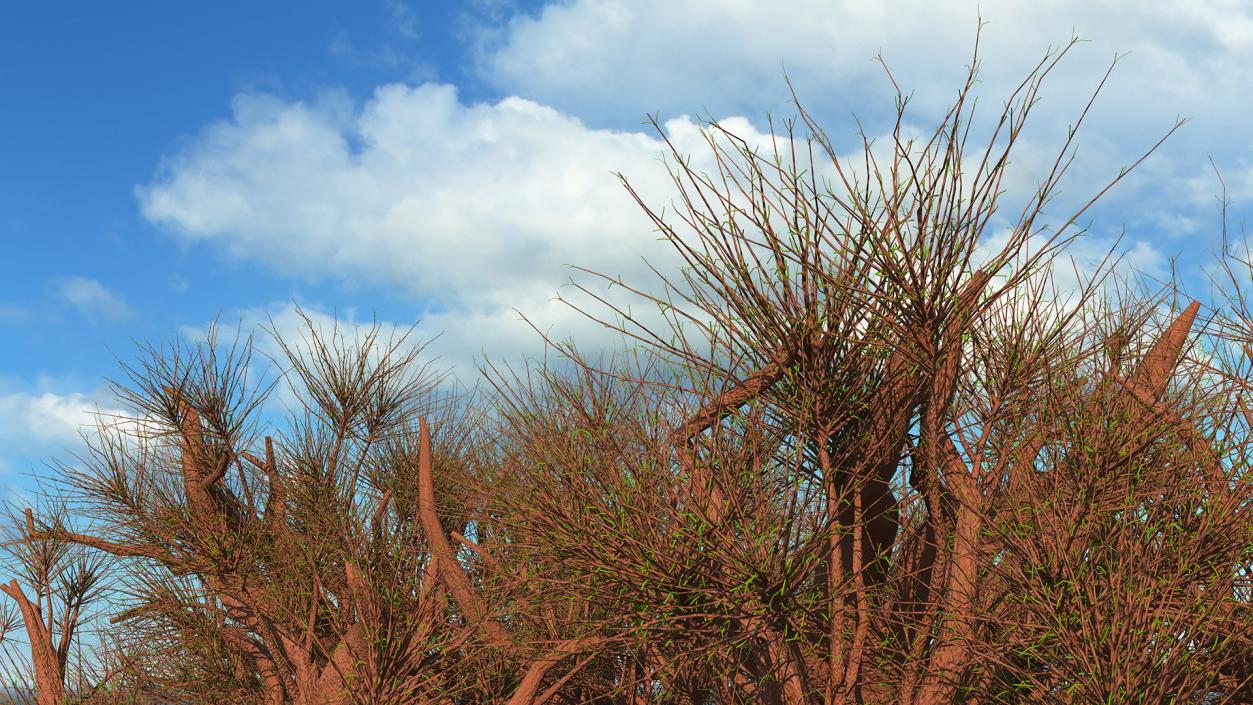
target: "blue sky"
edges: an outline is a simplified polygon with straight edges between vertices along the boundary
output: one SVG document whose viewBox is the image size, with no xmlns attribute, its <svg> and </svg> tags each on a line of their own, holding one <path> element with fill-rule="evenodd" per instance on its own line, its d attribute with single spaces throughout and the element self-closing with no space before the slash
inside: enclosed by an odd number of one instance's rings
<svg viewBox="0 0 1253 705">
<path fill-rule="evenodd" d="M 880 50 L 914 100 L 913 122 L 925 128 L 957 90 L 974 37 L 976 5 L 955 0 L 902 2 L 677 0 L 429 3 L 410 2 L 48 2 L 0 8 L 0 337 L 0 485 L 22 491 L 47 458 L 71 453 L 86 409 L 110 403 L 102 381 L 134 356 L 134 343 L 197 335 L 214 316 L 251 326 L 271 315 L 280 328 L 294 323 L 294 303 L 317 315 L 408 324 L 421 318 L 424 335 L 445 334 L 430 350 L 471 380 L 477 355 L 512 361 L 541 349 L 515 308 L 546 330 L 596 339 L 594 330 L 553 299 L 575 263 L 638 280 L 646 275 L 641 255 L 666 266 L 668 256 L 610 172 L 621 170 L 658 206 L 670 198 L 657 136 L 640 123 L 657 112 L 671 140 L 699 154 L 698 117 L 714 117 L 753 138 L 766 138 L 766 114 L 791 115 L 783 70 L 842 150 L 856 146 L 854 113 L 872 136 L 890 131 L 891 88 L 873 58 Z M 1063 2 L 985 6 L 983 99 L 991 110 L 1046 50 L 1077 34 L 1085 39 L 1050 84 L 1021 152 L 1020 189 L 1027 187 L 1115 53 L 1126 53 L 1080 139 L 1079 159 L 1058 208 L 1082 199 L 1155 141 L 1181 114 L 1192 121 L 1085 219 L 1092 235 L 1076 252 L 1091 260 L 1121 232 L 1129 266 L 1162 277 L 1176 256 L 1185 279 L 1198 283 L 1200 268 L 1218 247 L 1217 186 L 1208 160 L 1212 156 L 1227 180 L 1237 226 L 1253 197 L 1248 116 L 1253 105 L 1253 11 L 1247 3 Z"/>
</svg>

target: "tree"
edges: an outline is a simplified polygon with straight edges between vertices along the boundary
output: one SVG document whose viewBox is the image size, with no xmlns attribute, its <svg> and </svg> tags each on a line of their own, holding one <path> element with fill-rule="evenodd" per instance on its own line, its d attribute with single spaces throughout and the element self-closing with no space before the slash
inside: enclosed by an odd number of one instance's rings
<svg viewBox="0 0 1253 705">
<path fill-rule="evenodd" d="M 763 150 L 712 123 L 707 131 L 716 173 L 702 173 L 675 150 L 676 222 L 638 200 L 687 264 L 658 294 L 627 287 L 657 308 L 668 328 L 647 325 L 623 307 L 592 315 L 639 343 L 619 357 L 597 362 L 567 345 L 564 363 L 489 369 L 490 391 L 473 395 L 443 389 L 406 337 L 307 326 L 299 342 L 274 334 L 285 370 L 277 383 L 255 383 L 251 337 L 150 348 L 116 390 L 134 418 L 105 429 L 85 464 L 63 469 L 67 519 L 27 518 L 26 536 L 111 555 L 123 595 L 104 657 L 111 678 L 90 696 L 99 702 L 654 704 L 1236 703 L 1250 699 L 1250 571 L 1253 561 L 1249 389 L 1253 321 L 1239 289 L 1249 262 L 1227 258 L 1230 302 L 1204 311 L 1198 301 L 1179 306 L 1178 289 L 1106 288 L 1108 262 L 1068 298 L 1048 278 L 1052 263 L 1079 234 L 1073 225 L 1095 198 L 1050 230 L 1044 213 L 1072 159 L 1072 128 L 1043 182 L 999 238 L 994 239 L 1010 157 L 1041 88 L 1068 46 L 1043 60 L 1012 95 L 979 148 L 971 139 L 976 58 L 952 108 L 930 135 L 911 141 L 903 126 L 908 100 L 898 95 L 898 123 L 885 152 L 866 139 L 860 164 L 844 158 L 805 111 Z M 286 418 L 273 415 L 277 385 L 285 385 Z"/>
<path fill-rule="evenodd" d="M 92 604 L 102 597 L 108 586 L 102 561 L 97 557 L 85 553 L 73 543 L 57 537 L 36 535 L 31 524 L 31 509 L 24 510 L 24 521 L 13 521 L 19 534 L 5 543 L 9 564 L 19 576 L 0 586 L 0 590 L 14 602 L 20 616 L 6 615 L 2 636 L 11 674 L 22 672 L 20 655 L 10 652 L 14 646 L 7 637 L 20 621 L 26 636 L 26 648 L 32 672 L 27 681 L 34 684 L 37 705 L 61 705 L 68 693 L 83 689 L 88 674 L 81 672 L 81 659 L 70 660 L 81 647 L 82 635 Z M 52 513 L 53 521 L 59 524 L 64 518 L 63 508 Z"/>
<path fill-rule="evenodd" d="M 948 115 L 927 139 L 905 138 L 903 97 L 888 156 L 866 141 L 863 164 L 849 164 L 803 110 L 808 140 L 786 134 L 760 151 L 714 123 L 708 130 L 717 173 L 699 173 L 681 153 L 672 154 L 679 205 L 671 221 L 636 197 L 688 266 L 661 294 L 631 290 L 660 309 L 670 329 L 645 326 L 628 309 L 609 306 L 618 319 L 603 321 L 650 349 L 672 375 L 583 365 L 587 375 L 619 380 L 623 388 L 605 393 L 582 376 L 578 385 L 545 380 L 551 390 L 593 410 L 664 387 L 683 409 L 664 435 L 627 417 L 614 426 L 590 411 L 564 432 L 550 426 L 548 406 L 529 394 L 518 416 L 539 428 L 518 432 L 532 451 L 517 467 L 569 483 L 561 492 L 533 492 L 518 523 L 545 528 L 545 539 L 602 585 L 598 598 L 647 625 L 651 674 L 670 691 L 689 690 L 693 701 L 786 703 L 1175 702 L 1248 695 L 1250 506 L 1247 362 L 1222 353 L 1249 340 L 1248 326 L 1225 325 L 1216 311 L 1203 348 L 1183 365 L 1200 304 L 1192 302 L 1158 335 L 1148 322 L 1170 291 L 1106 300 L 1100 287 L 1106 265 L 1068 303 L 1049 287 L 1048 266 L 1078 234 L 1070 229 L 1092 200 L 1050 232 L 1041 218 L 1070 162 L 1074 127 L 1040 187 L 996 248 L 985 234 L 999 205 L 1010 154 L 1047 76 L 1065 49 L 1042 62 L 1011 97 L 982 149 L 968 149 L 975 65 Z M 556 436 L 578 447 L 552 458 Z M 643 466 L 649 491 L 632 491 Z M 569 513 L 568 496 L 591 513 Z"/>
<path fill-rule="evenodd" d="M 440 500 L 491 451 L 473 444 L 478 423 L 472 410 L 432 397 L 435 379 L 415 363 L 421 348 L 407 346 L 405 335 L 384 342 L 373 328 L 355 339 L 336 329 L 326 333 L 310 323 L 303 347 L 279 339 L 300 397 L 281 437 L 256 437 L 256 417 L 271 387 L 250 388 L 251 339 L 222 344 L 215 332 L 196 346 L 154 349 L 117 393 L 139 412 L 132 433 L 105 435 L 88 465 L 67 476 L 68 487 L 98 530 L 80 533 L 58 525 L 32 526 L 33 536 L 94 548 L 125 563 L 131 606 L 114 618 L 122 625 L 115 655 L 122 672 L 114 689 L 148 702 L 385 703 L 483 701 L 533 702 L 544 679 L 564 661 L 597 642 L 574 634 L 550 648 L 538 649 L 514 636 L 527 629 L 532 610 L 511 607 L 509 624 L 497 612 L 488 581 L 475 581 L 453 541 L 484 554 L 492 547 L 463 537 L 475 498 L 460 496 L 449 511 Z M 426 417 L 439 417 L 439 443 L 433 443 Z M 517 593 L 508 583 L 500 585 L 501 601 L 517 601 Z"/>
</svg>

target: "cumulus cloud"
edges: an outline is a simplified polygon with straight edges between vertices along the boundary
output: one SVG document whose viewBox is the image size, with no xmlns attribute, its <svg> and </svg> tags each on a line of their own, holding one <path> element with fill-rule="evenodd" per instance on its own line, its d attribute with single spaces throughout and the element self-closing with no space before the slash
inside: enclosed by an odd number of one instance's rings
<svg viewBox="0 0 1253 705">
<path fill-rule="evenodd" d="M 660 137 L 637 125 L 646 109 L 680 115 L 663 122 L 663 134 L 702 169 L 711 169 L 700 123 L 680 113 L 707 108 L 719 115 L 761 115 L 784 98 L 780 59 L 805 97 L 818 95 L 819 119 L 859 112 L 869 133 L 891 131 L 889 85 L 872 58 L 881 47 L 920 110 L 910 132 L 925 135 L 933 113 L 953 98 L 974 38 L 975 11 L 952 3 L 911 3 L 890 9 L 858 3 L 787 2 L 770 6 L 735 3 L 578 0 L 514 18 L 480 54 L 481 75 L 508 97 L 494 102 L 464 102 L 452 85 L 384 85 L 361 107 L 334 93 L 306 103 L 253 94 L 237 96 L 229 119 L 207 126 L 164 162 L 154 179 L 136 189 L 144 217 L 185 242 L 201 243 L 288 276 L 361 283 L 397 290 L 417 304 L 424 331 L 445 333 L 431 347 L 463 375 L 481 352 L 498 359 L 541 350 L 533 325 L 559 339 L 604 333 L 554 297 L 578 265 L 635 283 L 655 281 L 643 258 L 672 273 L 677 261 L 612 174 L 621 170 L 652 207 L 666 206 L 676 195 L 659 158 L 666 150 Z M 1199 69 L 1172 48 L 1178 32 L 1193 32 L 1211 69 L 1241 61 L 1247 51 L 1237 20 L 1224 26 L 1210 10 L 1180 9 L 1178 18 L 1147 8 L 1125 23 L 1116 7 L 1103 5 L 1081 13 L 1065 5 L 990 11 L 985 40 L 984 98 L 995 104 L 1049 45 L 1079 34 L 1100 34 L 1105 52 L 1087 52 L 1053 81 L 1061 100 L 1042 107 L 1045 131 L 1022 139 L 1007 186 L 1010 197 L 1028 197 L 1056 155 L 1052 150 L 1115 49 L 1134 49 L 1149 73 L 1138 69 L 1115 86 L 1082 146 L 1077 189 L 1062 191 L 1058 212 L 1085 199 L 1169 126 L 1176 110 L 1150 109 L 1145 100 L 1185 102 L 1220 117 L 1216 100 L 1200 89 Z M 1114 212 L 1113 228 L 1097 231 L 1101 244 L 1122 221 L 1134 228 L 1124 245 L 1149 270 L 1163 257 L 1135 228 L 1176 237 L 1203 228 L 1194 186 L 1186 188 L 1188 209 L 1175 207 L 1163 193 L 1197 174 L 1195 161 L 1162 153 L 1111 195 L 1137 208 Z M 756 146 L 770 143 L 763 121 L 734 116 L 721 121 Z M 833 133 L 842 152 L 857 153 L 860 144 Z M 1138 120 L 1120 122 L 1131 110 L 1143 110 Z"/>
<path fill-rule="evenodd" d="M 657 281 L 643 259 L 670 273 L 677 263 L 668 244 L 657 241 L 653 226 L 610 172 L 620 168 L 649 205 L 660 211 L 677 195 L 660 158 L 666 149 L 659 137 L 641 132 L 590 129 L 579 120 L 525 99 L 509 98 L 494 104 L 463 104 L 449 85 L 385 86 L 359 111 L 333 99 L 310 104 L 243 95 L 236 100 L 233 119 L 207 128 L 186 150 L 169 159 L 158 178 L 138 190 L 144 215 L 185 241 L 206 243 L 289 275 L 360 282 L 396 288 L 427 306 L 417 314 L 427 335 L 441 334 L 429 349 L 467 382 L 484 357 L 499 361 L 543 353 L 542 333 L 561 341 L 572 338 L 594 346 L 611 342 L 604 328 L 555 298 L 572 275 L 625 307 L 632 297 L 566 267 L 571 263 L 648 288 Z M 664 122 L 664 136 L 700 170 L 713 171 L 704 126 L 685 116 Z M 768 149 L 775 137 L 741 116 L 720 123 L 755 149 Z M 280 304 L 243 313 L 254 322 L 275 314 L 277 324 L 296 322 L 293 308 Z M 609 311 L 567 287 L 563 295 L 601 314 Z M 861 157 L 855 153 L 847 159 L 854 172 Z M 633 314 L 650 315 L 637 299 Z M 1044 163 L 1027 152 L 1026 163 Z"/>
<path fill-rule="evenodd" d="M 877 109 L 865 100 L 890 88 L 875 55 L 882 53 L 902 87 L 928 110 L 945 107 L 970 55 L 979 18 L 988 22 L 981 39 L 982 75 L 993 97 L 1007 90 L 1050 47 L 1065 43 L 1073 34 L 1095 41 L 1061 68 L 1069 76 L 1088 77 L 1074 84 L 1060 78 L 1052 90 L 1070 96 L 1089 90 L 1115 53 L 1131 53 L 1110 88 L 1119 116 L 1173 114 L 1186 109 L 1225 110 L 1234 118 L 1242 91 L 1223 91 L 1242 81 L 1239 69 L 1253 57 L 1253 7 L 1235 0 L 1208 4 L 1063 1 L 979 7 L 961 0 L 909 0 L 893 3 L 803 0 L 756 3 L 722 0 L 577 0 L 547 4 L 536 13 L 516 15 L 498 41 L 484 45 L 479 59 L 482 75 L 500 88 L 576 114 L 618 116 L 633 120 L 644 111 L 691 111 L 696 104 L 721 112 L 759 111 L 787 99 L 783 67 L 806 99 Z M 1144 130 L 1144 125 L 1126 124 L 1128 130 Z"/>
<path fill-rule="evenodd" d="M 206 129 L 190 149 L 170 159 L 159 178 L 138 190 L 144 215 L 188 241 L 211 241 L 239 256 L 261 261 L 285 273 L 365 279 L 397 287 L 415 295 L 455 301 L 470 306 L 514 301 L 516 291 L 559 279 L 565 263 L 599 265 L 629 262 L 650 249 L 650 228 L 611 173 L 615 169 L 648 177 L 658 175 L 658 142 L 642 134 L 589 130 L 577 120 L 530 101 L 511 98 L 492 104 L 462 105 L 451 85 L 382 86 L 360 112 L 347 116 L 322 104 L 286 103 L 262 96 L 241 96 L 235 100 L 233 119 Z"/>
<path fill-rule="evenodd" d="M 987 111 L 993 111 L 1049 47 L 1064 44 L 1074 34 L 1093 41 L 1077 47 L 1051 76 L 1019 153 L 1038 152 L 1060 142 L 1116 53 L 1124 55 L 1086 122 L 1066 196 L 1082 200 L 1156 141 L 1180 114 L 1192 120 L 1145 166 L 1106 198 L 1103 218 L 1169 238 L 1201 235 L 1211 223 L 1217 187 L 1207 162 L 1209 154 L 1234 178 L 1248 171 L 1247 116 L 1253 106 L 1244 78 L 1253 55 L 1253 6 L 1233 0 L 1208 4 L 1063 1 L 978 7 L 962 0 L 909 0 L 891 3 L 801 0 L 749 4 L 735 0 L 571 0 L 518 15 L 479 52 L 479 74 L 497 89 L 526 97 L 600 125 L 633 123 L 648 111 L 669 115 L 703 109 L 716 114 L 792 113 L 784 68 L 803 103 L 824 122 L 834 139 L 846 146 L 854 140 L 853 113 L 874 133 L 892 114 L 892 85 L 874 56 L 881 53 L 923 123 L 933 120 L 950 104 L 968 62 L 980 13 L 987 24 L 981 36 L 980 96 Z M 1204 198 L 1196 199 L 1192 185 L 1199 177 Z"/>
<path fill-rule="evenodd" d="M 104 322 L 113 323 L 126 321 L 135 315 L 133 310 L 121 295 L 109 289 L 95 279 L 80 277 L 68 277 L 55 280 L 54 284 L 58 297 L 77 311 L 92 323 Z"/>
<path fill-rule="evenodd" d="M 110 426 L 117 424 L 125 415 L 113 402 L 106 390 L 100 389 L 91 392 L 55 391 L 44 389 L 16 389 L 5 385 L 6 389 L 0 389 L 0 475 L 32 470 L 56 459 L 66 460 L 85 451 L 84 440 L 95 438 L 98 420 Z M 6 487 L 9 480 L 1 480 L 0 485 Z"/>
<path fill-rule="evenodd" d="M 538 337 L 531 324 L 562 339 L 585 323 L 582 317 L 554 299 L 565 281 L 578 276 L 571 264 L 637 283 L 653 279 L 643 259 L 668 270 L 673 262 L 670 245 L 659 241 L 652 224 L 613 174 L 621 170 L 650 205 L 660 210 L 673 198 L 669 176 L 659 160 L 666 148 L 658 137 L 641 132 L 588 129 L 581 121 L 525 99 L 508 98 L 495 103 L 462 104 L 451 85 L 386 86 L 355 113 L 334 100 L 308 104 L 258 96 L 239 96 L 232 119 L 209 127 L 184 151 L 169 159 L 157 179 L 138 190 L 144 215 L 186 242 L 204 242 L 289 275 L 359 282 L 393 288 L 430 305 L 420 315 L 427 330 L 446 332 L 437 344 L 463 370 L 477 353 L 511 356 L 521 350 L 536 351 Z M 705 136 L 699 123 L 683 116 L 666 122 L 663 130 L 682 152 L 706 155 Z M 765 144 L 771 137 L 742 118 L 731 118 L 726 125 L 753 144 Z"/>
<path fill-rule="evenodd" d="M 0 394 L 0 439 L 7 443 L 31 443 L 40 444 L 71 443 L 77 440 L 81 430 L 94 426 L 93 412 L 97 407 L 95 399 L 80 393 L 73 393 L 64 395 L 47 392 L 41 394 L 25 393 Z"/>
</svg>

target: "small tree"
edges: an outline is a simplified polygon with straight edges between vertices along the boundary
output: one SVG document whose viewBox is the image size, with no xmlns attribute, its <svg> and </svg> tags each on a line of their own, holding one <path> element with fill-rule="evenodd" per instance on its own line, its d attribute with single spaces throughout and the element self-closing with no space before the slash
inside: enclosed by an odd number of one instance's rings
<svg viewBox="0 0 1253 705">
<path fill-rule="evenodd" d="M 31 509 L 24 510 L 24 521 L 12 521 L 18 534 L 4 544 L 8 566 L 18 574 L 0 588 L 18 609 L 19 618 L 7 617 L 3 635 L 10 676 L 8 688 L 21 688 L 24 682 L 33 685 L 36 705 L 62 705 L 70 694 L 82 697 L 86 686 L 81 659 L 71 659 L 82 646 L 83 631 L 91 612 L 91 605 L 103 596 L 107 587 L 105 566 L 100 557 L 87 554 L 78 546 L 62 538 L 34 533 L 31 521 Z M 26 636 L 26 645 L 10 643 L 19 619 Z M 55 523 L 63 523 L 64 511 L 62 507 L 51 514 Z M 22 663 L 29 664 L 33 672 L 25 673 Z"/>
<path fill-rule="evenodd" d="M 532 644 L 533 623 L 541 619 L 534 591 L 465 563 L 469 550 L 486 562 L 494 552 L 489 525 L 474 514 L 479 500 L 464 493 L 468 478 L 493 456 L 475 411 L 456 400 L 434 396 L 436 378 L 416 362 L 421 347 L 407 345 L 405 335 L 383 341 L 377 327 L 355 336 L 309 324 L 300 343 L 278 338 L 295 403 L 282 426 L 263 436 L 259 416 L 272 385 L 251 385 L 252 341 L 222 345 L 215 330 L 204 343 L 155 350 L 115 389 L 137 413 L 126 431 L 104 432 L 87 465 L 63 478 L 81 516 L 94 521 L 94 531 L 81 531 L 32 519 L 31 534 L 40 540 L 72 543 L 112 555 L 123 568 L 129 606 L 117 616 L 115 696 L 132 701 L 295 704 L 505 701 L 519 705 L 534 702 L 561 663 L 600 644 L 600 638 L 547 621 L 563 637 L 552 645 Z M 427 417 L 441 429 L 433 441 Z"/>
</svg>

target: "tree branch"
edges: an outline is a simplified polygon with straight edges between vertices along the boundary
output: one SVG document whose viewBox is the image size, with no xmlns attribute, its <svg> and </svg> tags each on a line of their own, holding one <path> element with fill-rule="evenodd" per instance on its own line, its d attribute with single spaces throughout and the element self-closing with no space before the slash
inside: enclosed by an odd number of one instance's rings
<svg viewBox="0 0 1253 705">
<path fill-rule="evenodd" d="M 420 520 L 432 553 L 439 563 L 437 574 L 451 594 L 454 601 L 464 614 L 468 621 L 481 627 L 492 641 L 506 646 L 511 641 L 502 626 L 489 616 L 488 612 L 472 582 L 462 567 L 439 519 L 434 498 L 430 434 L 426 420 L 423 416 L 420 420 L 419 475 L 418 479 L 419 489 L 418 507 Z"/>
</svg>

